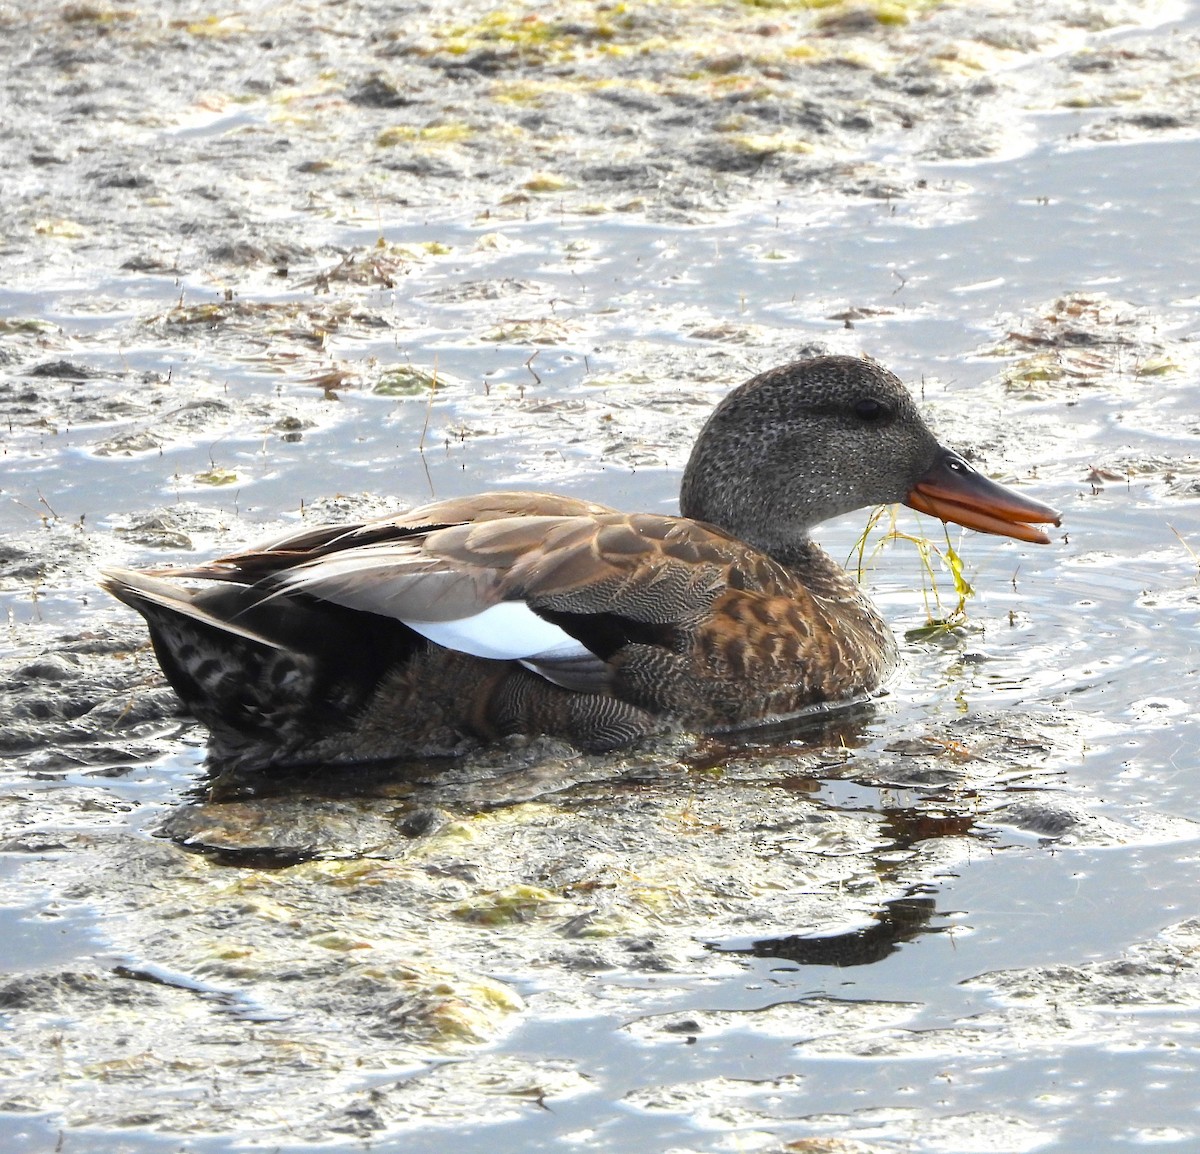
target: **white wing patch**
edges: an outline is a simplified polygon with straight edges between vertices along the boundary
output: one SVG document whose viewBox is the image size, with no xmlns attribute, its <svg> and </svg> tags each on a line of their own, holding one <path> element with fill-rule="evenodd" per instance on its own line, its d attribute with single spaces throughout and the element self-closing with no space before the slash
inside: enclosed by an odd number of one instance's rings
<svg viewBox="0 0 1200 1154">
<path fill-rule="evenodd" d="M 602 692 L 611 673 L 606 663 L 564 630 L 539 616 L 522 600 L 495 600 L 501 593 L 494 573 L 457 570 L 423 554 L 410 542 L 364 545 L 275 575 L 279 588 L 274 597 L 295 589 L 349 608 L 395 618 L 437 645 L 472 656 L 501 661 L 519 661 L 535 673 L 566 688 Z"/>
<path fill-rule="evenodd" d="M 473 615 L 455 620 L 426 622 L 404 618 L 404 623 L 431 641 L 446 648 L 478 657 L 499 660 L 554 659 L 559 660 L 592 656 L 587 648 L 557 626 L 541 618 L 522 601 L 503 601 Z"/>
</svg>

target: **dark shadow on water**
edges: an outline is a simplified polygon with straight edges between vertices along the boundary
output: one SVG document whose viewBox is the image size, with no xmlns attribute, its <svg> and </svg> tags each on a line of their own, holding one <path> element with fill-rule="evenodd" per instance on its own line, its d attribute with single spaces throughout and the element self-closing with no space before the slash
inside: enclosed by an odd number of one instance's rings
<svg viewBox="0 0 1200 1154">
<path fill-rule="evenodd" d="M 733 946 L 711 943 L 708 947 L 717 952 L 779 960 L 801 965 L 831 966 L 840 968 L 873 964 L 891 955 L 903 944 L 926 934 L 944 932 L 944 928 L 930 925 L 936 911 L 935 899 L 922 891 L 887 902 L 873 917 L 873 924 L 844 933 L 827 935 L 786 935 L 755 940 L 748 946 Z"/>
<path fill-rule="evenodd" d="M 564 741 L 548 737 L 512 738 L 464 755 L 337 764 L 324 763 L 257 769 L 212 767 L 189 793 L 191 801 L 213 803 L 282 797 L 405 799 L 422 793 L 425 803 L 468 804 L 483 809 L 515 804 L 557 792 L 579 780 L 647 783 L 678 778 L 680 762 L 690 770 L 715 769 L 733 760 L 761 760 L 780 755 L 794 756 L 862 747 L 869 739 L 866 729 L 877 715 L 873 701 L 856 701 L 839 706 L 816 709 L 783 721 L 714 735 L 677 735 L 645 741 L 636 747 L 606 755 L 585 755 Z M 489 797 L 488 785 L 503 781 L 509 784 Z"/>
<path fill-rule="evenodd" d="M 828 751 L 832 754 L 865 746 L 872 739 L 867 727 L 878 718 L 878 708 L 874 699 L 852 701 L 838 706 L 824 706 L 787 719 L 753 727 L 697 737 L 694 752 L 685 759 L 691 768 L 717 768 L 733 759 L 764 758 L 784 753 L 792 755 Z"/>
<path fill-rule="evenodd" d="M 406 857 L 414 843 L 435 834 L 449 822 L 489 811 L 553 799 L 565 822 L 580 813 L 593 820 L 659 799 L 733 791 L 724 804 L 739 806 L 739 790 L 752 790 L 753 803 L 775 808 L 771 790 L 806 796 L 824 810 L 867 809 L 880 817 L 887 855 L 875 863 L 881 881 L 902 883 L 894 855 L 932 838 L 989 837 L 987 830 L 976 830 L 974 812 L 938 793 L 898 807 L 875 786 L 863 786 L 851 801 L 826 792 L 832 778 L 842 782 L 849 751 L 869 743 L 876 712 L 873 703 L 859 703 L 735 735 L 663 737 L 611 755 L 588 755 L 552 738 L 512 739 L 462 757 L 249 771 L 241 769 L 214 772 L 197 782 L 184 804 L 167 814 L 156 834 L 228 865 L 279 870 L 318 858 Z M 856 951 L 869 960 L 915 927 L 928 899 L 910 896 L 882 908 L 873 926 L 834 941 L 794 935 L 759 944 L 779 956 L 849 956 Z"/>
</svg>

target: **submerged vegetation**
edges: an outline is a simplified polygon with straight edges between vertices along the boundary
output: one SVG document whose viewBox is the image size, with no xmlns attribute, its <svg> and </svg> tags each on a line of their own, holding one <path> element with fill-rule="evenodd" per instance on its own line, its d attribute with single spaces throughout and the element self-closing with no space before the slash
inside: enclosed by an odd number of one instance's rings
<svg viewBox="0 0 1200 1154">
<path fill-rule="evenodd" d="M 898 510 L 894 505 L 873 509 L 848 559 L 862 582 L 869 569 L 886 548 L 899 543 L 910 545 L 916 550 L 920 563 L 922 578 L 921 591 L 927 620 L 924 626 L 906 631 L 906 637 L 911 640 L 922 639 L 950 632 L 968 623 L 967 601 L 976 592 L 966 577 L 963 560 L 951 542 L 949 526 L 943 525 L 944 543 L 939 545 L 926 535 L 899 530 L 897 522 Z M 943 597 L 942 584 L 948 576 L 952 590 Z"/>
</svg>

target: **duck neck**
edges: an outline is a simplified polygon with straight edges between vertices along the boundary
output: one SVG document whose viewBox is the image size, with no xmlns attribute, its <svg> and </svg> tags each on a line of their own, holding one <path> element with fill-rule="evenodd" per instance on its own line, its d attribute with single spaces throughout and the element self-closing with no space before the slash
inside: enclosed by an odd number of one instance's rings
<svg viewBox="0 0 1200 1154">
<path fill-rule="evenodd" d="M 720 507 L 696 498 L 694 491 L 685 486 L 681 494 L 680 511 L 683 517 L 709 524 L 734 537 L 788 568 L 804 569 L 830 560 L 821 548 L 808 534 L 807 528 L 797 523 L 780 525 L 774 517 L 767 515 L 766 510 L 755 509 L 739 517 L 739 509 L 727 506 Z"/>
<path fill-rule="evenodd" d="M 713 525 L 789 567 L 803 567 L 824 554 L 809 536 L 810 527 L 845 510 L 847 500 L 836 488 L 806 479 L 811 470 L 799 451 L 787 454 L 788 468 L 770 464 L 761 443 L 751 445 L 744 451 L 731 453 L 723 441 L 713 438 L 706 427 L 694 448 L 680 485 L 680 509 L 682 516 Z"/>
<path fill-rule="evenodd" d="M 754 532 L 735 525 L 710 520 L 709 523 L 715 525 L 741 542 L 786 568 L 803 572 L 832 562 L 822 548 L 808 536 L 789 536 L 784 539 L 760 532 Z"/>
<path fill-rule="evenodd" d="M 808 570 L 835 565 L 823 548 L 810 538 L 805 536 L 782 543 L 761 543 L 749 542 L 780 564 L 792 570 Z"/>
</svg>

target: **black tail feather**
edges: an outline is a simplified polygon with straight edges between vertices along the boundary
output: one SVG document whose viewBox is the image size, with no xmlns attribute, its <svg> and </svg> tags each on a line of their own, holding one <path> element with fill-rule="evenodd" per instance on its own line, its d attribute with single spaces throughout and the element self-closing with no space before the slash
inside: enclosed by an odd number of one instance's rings
<svg viewBox="0 0 1200 1154">
<path fill-rule="evenodd" d="M 141 573 L 114 569 L 105 575 L 104 588 L 145 617 L 162 671 L 189 710 L 227 744 L 261 741 L 285 749 L 298 749 L 344 726 L 367 702 L 383 677 L 429 643 L 399 622 L 294 594 L 276 595 L 262 588 L 226 583 L 195 590 Z"/>
</svg>

